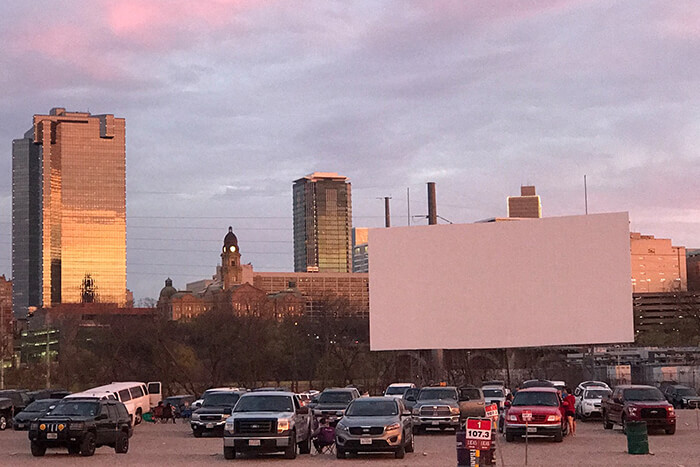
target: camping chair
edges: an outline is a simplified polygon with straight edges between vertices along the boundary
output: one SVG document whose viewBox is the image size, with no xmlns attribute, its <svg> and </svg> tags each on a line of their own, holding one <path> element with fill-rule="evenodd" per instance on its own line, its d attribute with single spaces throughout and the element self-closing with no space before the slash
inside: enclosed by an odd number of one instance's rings
<svg viewBox="0 0 700 467">
<path fill-rule="evenodd" d="M 335 428 L 331 426 L 327 426 L 323 427 L 320 427 L 319 433 L 314 440 L 314 445 L 318 454 L 328 453 L 329 454 L 333 454 L 335 451 Z"/>
</svg>

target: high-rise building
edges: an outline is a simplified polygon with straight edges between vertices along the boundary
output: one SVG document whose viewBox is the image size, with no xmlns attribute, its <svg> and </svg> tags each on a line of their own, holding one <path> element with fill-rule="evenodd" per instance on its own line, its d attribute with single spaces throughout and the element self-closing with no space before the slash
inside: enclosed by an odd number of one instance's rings
<svg viewBox="0 0 700 467">
<path fill-rule="evenodd" d="M 631 269 L 633 293 L 683 292 L 688 290 L 688 286 L 686 262 L 686 248 L 682 246 L 673 246 L 671 239 L 656 238 L 652 235 L 645 235 L 635 232 L 630 232 Z"/>
<path fill-rule="evenodd" d="M 357 273 L 369 273 L 368 243 L 368 228 L 352 228 L 352 272 Z"/>
<path fill-rule="evenodd" d="M 31 307 L 49 307 L 56 304 L 95 301 L 123 305 L 126 300 L 125 120 L 111 115 L 92 115 L 86 112 L 67 112 L 62 108 L 53 108 L 48 115 L 34 115 L 32 128 L 22 138 L 13 141 L 13 310 L 17 318 L 24 318 Z"/>
<path fill-rule="evenodd" d="M 351 239 L 352 220 L 351 197 L 351 185 L 347 178 L 336 173 L 315 172 L 295 181 L 293 187 L 294 247 L 294 267 L 296 272 L 352 272 Z"/>
<path fill-rule="evenodd" d="M 507 207 L 508 211 L 507 216 L 510 218 L 542 218 L 541 205 L 541 201 L 539 195 L 536 195 L 535 186 L 521 186 L 521 196 L 507 197 Z"/>
</svg>

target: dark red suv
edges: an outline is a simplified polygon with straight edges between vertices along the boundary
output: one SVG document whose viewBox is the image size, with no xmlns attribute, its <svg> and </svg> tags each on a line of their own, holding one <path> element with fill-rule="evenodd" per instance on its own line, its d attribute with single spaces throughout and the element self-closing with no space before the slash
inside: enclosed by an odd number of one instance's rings
<svg viewBox="0 0 700 467">
<path fill-rule="evenodd" d="M 638 385 L 622 385 L 614 388 L 612 394 L 602 401 L 603 420 L 605 429 L 612 429 L 615 423 L 621 425 L 625 431 L 627 421 L 646 421 L 648 428 L 663 428 L 668 435 L 676 432 L 676 415 L 673 406 L 667 402 L 664 396 L 659 389 L 652 386 Z"/>
</svg>

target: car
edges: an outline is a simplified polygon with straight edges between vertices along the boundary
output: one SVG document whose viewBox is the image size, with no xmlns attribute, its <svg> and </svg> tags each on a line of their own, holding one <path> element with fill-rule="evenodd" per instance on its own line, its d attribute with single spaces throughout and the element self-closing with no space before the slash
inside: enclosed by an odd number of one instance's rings
<svg viewBox="0 0 700 467">
<path fill-rule="evenodd" d="M 566 423 L 561 411 L 561 400 L 555 387 L 529 387 L 518 391 L 514 397 L 512 403 L 507 402 L 504 417 L 504 431 L 507 442 L 512 442 L 517 437 L 528 435 L 552 437 L 555 442 L 562 442 L 566 428 Z M 522 415 L 528 411 L 531 415 L 531 420 L 526 422 Z"/>
<path fill-rule="evenodd" d="M 334 425 L 343 415 L 348 405 L 355 399 L 360 397 L 359 391 L 355 388 L 327 388 L 319 395 L 316 403 L 313 407 L 313 415 L 316 419 L 325 418 L 328 420 L 329 424 Z"/>
<path fill-rule="evenodd" d="M 190 419 L 190 423 L 194 437 L 199 438 L 206 434 L 216 434 L 220 436 L 223 434 L 225 422 L 232 412 L 233 408 L 236 404 L 244 391 L 236 390 L 220 390 L 209 390 L 204 393 L 202 406 L 194 411 Z"/>
<path fill-rule="evenodd" d="M 7 427 L 11 425 L 13 418 L 14 408 L 12 399 L 7 398 L 0 398 L 0 431 L 4 431 Z"/>
<path fill-rule="evenodd" d="M 560 391 L 561 391 L 565 390 L 567 386 L 565 381 L 557 380 L 552 380 L 551 382 L 554 387 Z"/>
<path fill-rule="evenodd" d="M 251 452 L 266 453 L 283 451 L 285 459 L 295 459 L 298 452 L 302 454 L 310 454 L 312 433 L 312 417 L 308 407 L 301 404 L 294 393 L 282 391 L 264 391 L 262 392 L 250 392 L 242 394 L 232 413 L 225 421 L 223 441 L 223 453 L 225 459 L 235 459 L 238 452 Z"/>
<path fill-rule="evenodd" d="M 496 404 L 500 411 L 504 407 L 504 403 L 506 399 L 507 393 L 505 386 L 501 385 L 493 384 L 485 384 L 480 387 L 484 396 L 485 401 L 485 405 Z"/>
<path fill-rule="evenodd" d="M 412 410 L 412 417 L 414 433 L 420 433 L 425 431 L 429 428 L 438 428 L 442 430 L 448 428 L 457 429 L 460 424 L 460 417 L 459 395 L 456 387 L 452 386 L 438 386 L 434 387 L 425 387 L 421 389 L 418 395 L 417 400 Z"/>
<path fill-rule="evenodd" d="M 404 393 L 402 397 L 402 401 L 408 410 L 412 410 L 417 400 L 418 395 L 420 391 L 420 388 L 408 388 Z"/>
<path fill-rule="evenodd" d="M 605 429 L 612 429 L 615 424 L 620 424 L 625 432 L 628 421 L 646 421 L 648 428 L 663 428 L 667 434 L 674 434 L 676 430 L 676 416 L 674 407 L 668 402 L 657 387 L 643 385 L 621 385 L 615 387 L 611 395 L 602 400 L 603 423 Z"/>
<path fill-rule="evenodd" d="M 602 387 L 610 389 L 609 385 L 602 381 L 598 381 L 593 380 L 587 381 L 582 382 L 575 388 L 574 392 L 574 396 L 578 398 L 587 387 L 591 386 Z"/>
<path fill-rule="evenodd" d="M 414 452 L 414 442 L 412 426 L 411 412 L 405 408 L 400 399 L 393 397 L 383 397 L 365 397 L 357 399 L 351 402 L 342 418 L 336 426 L 336 450 L 337 458 L 342 459 L 348 454 L 360 452 L 393 452 L 396 458 L 403 459 L 406 452 Z"/>
<path fill-rule="evenodd" d="M 602 399 L 609 396 L 611 392 L 609 388 L 601 386 L 587 386 L 581 393 L 580 397 L 576 397 L 575 412 L 577 418 L 584 420 L 595 416 L 600 417 L 602 416 Z"/>
<path fill-rule="evenodd" d="M 384 396 L 389 397 L 400 399 L 402 398 L 404 394 L 408 389 L 414 388 L 417 386 L 413 383 L 391 383 L 384 392 Z"/>
<path fill-rule="evenodd" d="M 18 413 L 25 409 L 31 402 L 28 392 L 24 390 L 13 389 L 11 390 L 4 390 L 0 391 L 0 398 L 6 398 L 12 400 L 14 414 Z"/>
<path fill-rule="evenodd" d="M 118 401 L 109 399 L 85 399 L 73 398 L 61 400 L 49 415 L 43 416 L 30 423 L 29 432 L 30 447 L 32 455 L 38 457 L 43 456 L 48 448 L 66 448 L 70 454 L 78 454 L 91 457 L 99 446 L 110 446 L 119 454 L 127 454 L 129 447 L 129 439 L 133 433 L 131 422 L 131 417 L 124 404 Z"/>
<path fill-rule="evenodd" d="M 458 389 L 459 398 L 458 400 L 460 411 L 461 421 L 463 422 L 470 417 L 477 417 L 475 418 L 485 417 L 485 398 L 481 389 L 473 386 L 465 386 Z"/>
<path fill-rule="evenodd" d="M 64 389 L 58 389 L 53 388 L 49 389 L 41 389 L 36 391 L 32 391 L 27 393 L 28 396 L 32 402 L 36 400 L 43 399 L 61 399 L 71 394 L 71 392 Z"/>
<path fill-rule="evenodd" d="M 527 380 L 522 383 L 519 387 L 523 389 L 535 387 L 555 387 L 551 380 L 537 379 Z"/>
<path fill-rule="evenodd" d="M 51 411 L 61 399 L 39 399 L 29 404 L 25 409 L 14 416 L 13 421 L 13 428 L 16 430 L 28 430 L 30 423 L 38 418 L 49 414 Z"/>
<path fill-rule="evenodd" d="M 163 405 L 170 404 L 174 409 L 174 416 L 179 418 L 186 406 L 186 403 L 191 407 L 195 400 L 195 396 L 190 394 L 185 395 L 178 395 L 166 397 L 163 401 Z"/>
<path fill-rule="evenodd" d="M 669 403 L 671 403 L 676 409 L 694 408 L 700 408 L 700 398 L 698 395 L 696 390 L 687 386 L 681 385 L 667 385 L 664 394 Z"/>
</svg>

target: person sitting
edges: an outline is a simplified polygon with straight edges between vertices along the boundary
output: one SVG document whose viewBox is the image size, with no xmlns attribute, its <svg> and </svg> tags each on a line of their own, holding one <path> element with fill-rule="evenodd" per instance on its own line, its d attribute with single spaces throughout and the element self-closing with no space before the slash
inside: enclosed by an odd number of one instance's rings
<svg viewBox="0 0 700 467">
<path fill-rule="evenodd" d="M 153 419 L 155 423 L 163 418 L 164 405 L 163 407 L 163 401 L 159 401 L 157 405 L 153 410 Z"/>
<path fill-rule="evenodd" d="M 320 424 L 314 432 L 313 437 L 313 443 L 316 450 L 319 454 L 326 450 L 328 451 L 332 449 L 335 443 L 335 428 L 331 426 L 327 418 L 324 417 L 320 420 Z"/>
</svg>

